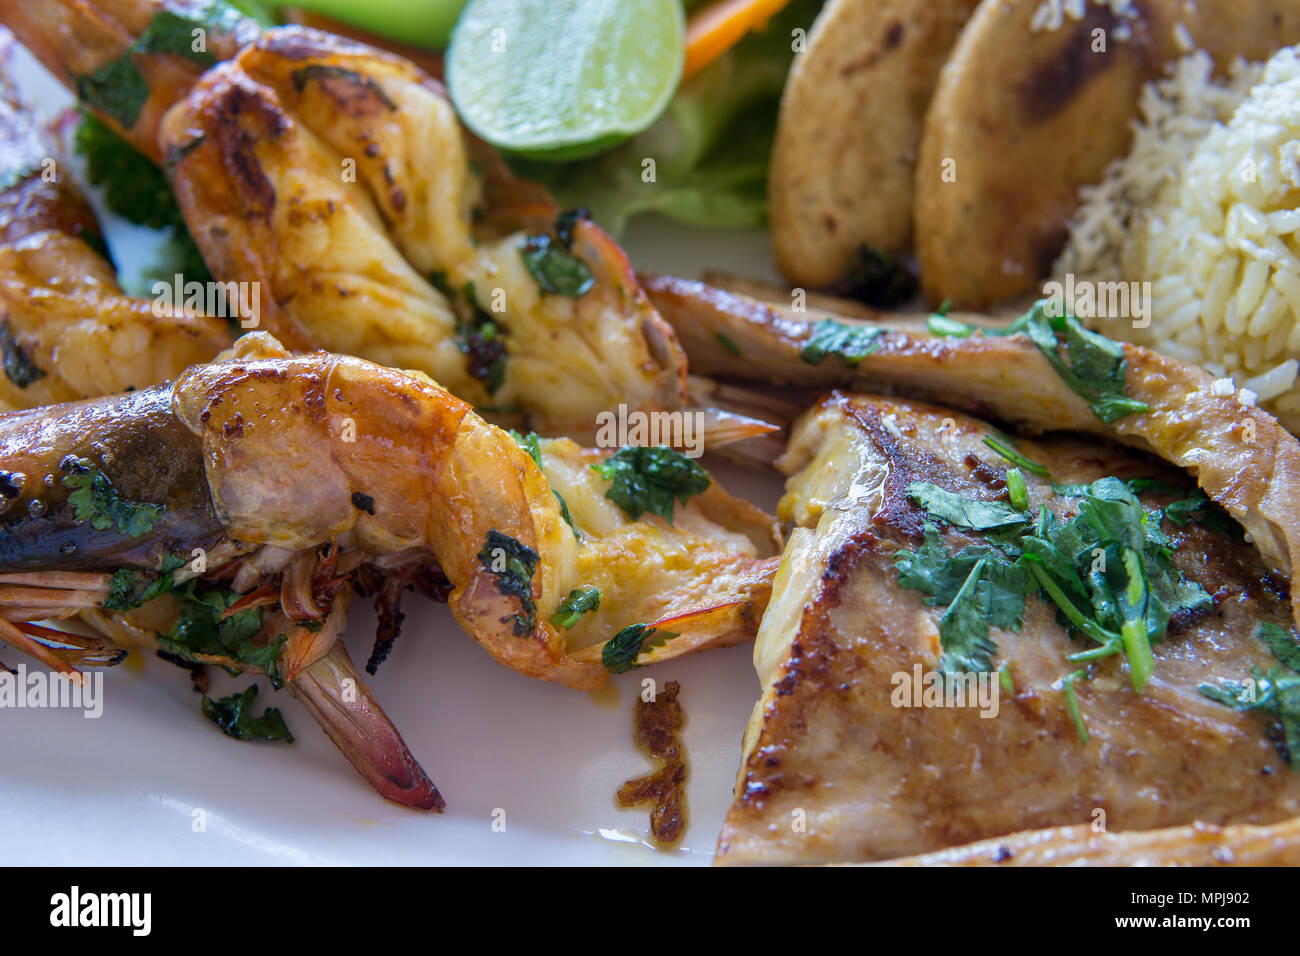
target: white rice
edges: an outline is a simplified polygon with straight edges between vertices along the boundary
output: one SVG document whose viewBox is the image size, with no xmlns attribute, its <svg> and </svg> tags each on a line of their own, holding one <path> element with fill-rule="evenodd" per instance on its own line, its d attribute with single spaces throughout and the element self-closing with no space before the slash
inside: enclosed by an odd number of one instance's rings
<svg viewBox="0 0 1300 956">
<path fill-rule="evenodd" d="M 1265 66 L 1235 63 L 1224 79 L 1214 79 L 1209 55 L 1198 51 L 1177 62 L 1168 78 L 1146 86 L 1130 155 L 1110 165 L 1101 183 L 1084 189 L 1067 246 L 1053 271 L 1079 280 L 1152 282 L 1151 323 L 1136 329 L 1128 317 L 1099 317 L 1089 322 L 1110 336 L 1142 344 L 1198 364 L 1256 394 L 1258 402 L 1294 430 L 1300 429 L 1300 112 L 1300 57 L 1294 47 L 1280 50 Z"/>
<path fill-rule="evenodd" d="M 1043 0 L 1032 17 L 1030 27 L 1032 32 L 1053 31 L 1060 29 L 1064 24 L 1067 17 L 1077 22 L 1084 19 L 1088 0 Z M 1134 19 L 1138 14 L 1133 6 L 1133 0 L 1091 0 L 1095 5 L 1108 7 L 1117 19 Z M 1128 39 L 1127 30 L 1116 30 L 1117 39 Z"/>
</svg>

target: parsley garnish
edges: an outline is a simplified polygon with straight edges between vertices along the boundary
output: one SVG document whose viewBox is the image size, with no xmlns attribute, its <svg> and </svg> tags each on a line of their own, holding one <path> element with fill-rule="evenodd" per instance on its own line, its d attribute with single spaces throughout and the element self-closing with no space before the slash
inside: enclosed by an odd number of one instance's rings
<svg viewBox="0 0 1300 956">
<path fill-rule="evenodd" d="M 121 497 L 101 470 L 87 459 L 68 456 L 59 465 L 64 474 L 61 482 L 70 490 L 68 500 L 78 521 L 88 522 L 96 530 L 105 530 L 115 526 L 117 531 L 129 537 L 136 538 L 148 533 L 164 509 L 161 505 L 133 502 Z"/>
<path fill-rule="evenodd" d="M 834 355 L 844 367 L 856 368 L 864 358 L 878 350 L 884 330 L 878 327 L 861 325 L 849 325 L 834 319 L 826 318 L 816 323 L 809 338 L 800 352 L 801 361 L 813 365 L 819 365 L 827 356 Z"/>
<path fill-rule="evenodd" d="M 473 283 L 467 282 L 462 289 L 462 295 L 469 312 L 469 319 L 457 318 L 456 339 L 461 350 L 467 357 L 467 370 L 471 377 L 481 382 L 489 395 L 494 394 L 505 381 L 507 352 L 504 340 L 504 331 L 489 313 L 480 307 Z"/>
<path fill-rule="evenodd" d="M 1266 673 L 1253 666 L 1251 680 L 1239 682 L 1221 680 L 1219 684 L 1201 684 L 1198 689 L 1204 696 L 1240 712 L 1258 712 L 1272 718 L 1281 733 L 1274 738 L 1275 747 L 1293 770 L 1300 768 L 1300 644 L 1291 630 L 1270 622 L 1260 624 L 1255 636 L 1264 643 L 1282 666 L 1270 668 Z"/>
<path fill-rule="evenodd" d="M 587 265 L 564 248 L 563 244 L 544 234 L 527 237 L 519 248 L 524 264 L 544 294 L 552 294 L 570 297 L 581 297 L 595 285 L 595 279 Z"/>
<path fill-rule="evenodd" d="M 620 674 L 641 666 L 636 660 L 646 650 L 662 644 L 679 634 L 655 628 L 648 624 L 638 623 L 625 628 L 605 644 L 602 650 L 602 663 L 611 673 Z"/>
<path fill-rule="evenodd" d="M 484 545 L 477 556 L 481 564 L 494 575 L 496 588 L 503 595 L 517 597 L 523 610 L 523 614 L 514 614 L 504 620 L 513 621 L 513 629 L 516 636 L 526 636 L 532 633 L 536 624 L 536 607 L 532 595 L 531 579 L 540 561 L 540 557 L 537 552 L 513 538 L 494 529 L 488 532 Z"/>
<path fill-rule="evenodd" d="M 525 435 L 511 428 L 509 434 L 530 456 L 539 468 L 543 468 L 538 435 L 532 431 Z M 568 508 L 567 503 L 559 491 L 552 488 L 552 492 L 557 500 L 562 518 L 571 529 L 576 540 L 581 540 L 581 535 L 573 521 Z"/>
<path fill-rule="evenodd" d="M 7 317 L 0 321 L 0 355 L 3 361 L 3 367 L 6 377 L 16 386 L 24 389 L 47 374 L 34 364 L 14 336 Z"/>
<path fill-rule="evenodd" d="M 590 467 L 612 483 L 605 496 L 616 504 L 633 520 L 638 520 L 643 512 L 648 511 L 672 522 L 674 499 L 684 504 L 693 496 L 706 490 L 711 482 L 708 472 L 683 454 L 665 446 L 624 446 L 602 463 Z"/>
<path fill-rule="evenodd" d="M 238 593 L 217 589 L 199 590 L 199 579 L 192 579 L 172 588 L 171 592 L 180 603 L 180 616 L 166 636 L 159 636 L 158 643 L 162 649 L 188 660 L 199 660 L 198 655 L 224 656 L 267 674 L 275 687 L 282 686 L 277 664 L 281 649 L 287 638 L 282 634 L 266 646 L 258 645 L 252 641 L 262 630 L 263 623 L 261 609 L 253 606 L 227 616 L 228 609 L 242 597 Z"/>
<path fill-rule="evenodd" d="M 600 602 L 601 594 L 600 589 L 590 586 L 583 586 L 571 590 L 568 596 L 557 608 L 550 618 L 550 622 L 553 626 L 567 630 L 574 627 L 583 614 L 597 610 Z"/>
<path fill-rule="evenodd" d="M 893 557 L 900 585 L 926 594 L 926 604 L 947 606 L 939 625 L 943 671 L 990 671 L 996 649 L 989 627 L 1020 630 L 1026 593 L 1038 592 L 1057 607 L 1062 624 L 1092 639 L 1097 646 L 1069 656 L 1070 661 L 1089 661 L 1121 652 L 1127 657 L 1133 688 L 1140 692 L 1148 681 L 1154 662 L 1150 644 L 1163 640 L 1175 615 L 1185 620 L 1208 612 L 1213 604 L 1204 588 L 1179 573 L 1171 561 L 1172 541 L 1159 527 L 1160 511 L 1146 512 L 1127 483 L 1108 477 L 1080 489 L 1066 489 L 1081 497 L 1078 516 L 1063 523 L 1045 506 L 1031 525 L 1027 515 L 999 502 L 971 501 L 923 482 L 914 482 L 907 492 L 927 513 L 956 526 L 987 533 L 991 544 L 972 546 L 950 556 L 936 525 L 927 521 L 922 545 L 914 550 L 899 549 Z M 1028 494 L 1009 473 L 1008 491 L 1013 501 Z"/>
<path fill-rule="evenodd" d="M 291 744 L 294 740 L 278 708 L 268 708 L 260 718 L 253 715 L 252 708 L 258 689 L 256 685 L 251 685 L 241 694 L 234 694 L 215 700 L 205 695 L 200 704 L 202 713 L 217 724 L 225 735 L 244 741 L 259 740 L 273 741 L 282 739 Z"/>
<path fill-rule="evenodd" d="M 111 578 L 109 593 L 103 605 L 104 609 L 125 612 L 140 606 L 174 589 L 174 572 L 185 565 L 185 559 L 174 555 L 164 555 L 160 562 L 157 578 L 142 580 L 142 576 L 127 568 L 118 569 Z"/>
<path fill-rule="evenodd" d="M 194 30 L 229 32 L 244 18 L 239 11 L 221 0 L 211 0 L 190 14 L 163 9 L 156 12 L 145 29 L 124 54 L 89 74 L 76 77 L 77 94 L 84 102 L 114 118 L 126 129 L 134 125 L 150 93 L 148 83 L 134 62 L 135 54 L 166 53 L 180 56 L 206 67 L 215 62 L 215 56 L 206 48 L 196 49 Z"/>
<path fill-rule="evenodd" d="M 927 319 L 927 328 L 930 333 L 938 337 L 966 338 L 973 334 L 973 327 L 958 320 L 952 319 L 943 314 L 937 313 L 930 315 Z"/>
<path fill-rule="evenodd" d="M 986 435 L 983 440 L 985 444 L 1003 458 L 1020 468 L 1033 474 L 1043 477 L 1049 477 L 1049 470 L 1044 466 L 1027 459 L 1008 444 L 991 435 Z"/>
<path fill-rule="evenodd" d="M 907 497 L 920 506 L 928 513 L 958 527 L 974 530 L 987 530 L 1011 527 L 1027 524 L 1030 520 L 1022 511 L 1002 502 L 968 499 L 927 482 L 913 481 L 907 489 Z"/>
<path fill-rule="evenodd" d="M 1150 407 L 1144 403 L 1128 398 L 1125 392 L 1125 372 L 1126 364 L 1121 346 L 1109 339 L 1086 329 L 1073 316 L 1047 317 L 1044 301 L 1033 306 L 1022 329 L 1038 348 L 1059 376 L 1074 392 L 1087 401 L 1095 416 L 1106 424 L 1133 414 L 1146 413 Z M 1060 353 L 1059 334 L 1063 334 L 1068 364 Z"/>
</svg>

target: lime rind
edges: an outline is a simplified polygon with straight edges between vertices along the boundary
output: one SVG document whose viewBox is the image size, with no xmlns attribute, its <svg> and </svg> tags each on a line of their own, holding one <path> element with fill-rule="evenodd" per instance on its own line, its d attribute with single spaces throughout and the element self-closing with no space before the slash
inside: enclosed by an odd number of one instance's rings
<svg viewBox="0 0 1300 956">
<path fill-rule="evenodd" d="M 447 86 L 463 122 L 477 135 L 502 150 L 529 158 L 556 161 L 578 159 L 603 151 L 644 130 L 660 116 L 676 91 L 684 59 L 684 16 L 679 0 L 471 0 L 457 25 L 447 55 Z"/>
</svg>

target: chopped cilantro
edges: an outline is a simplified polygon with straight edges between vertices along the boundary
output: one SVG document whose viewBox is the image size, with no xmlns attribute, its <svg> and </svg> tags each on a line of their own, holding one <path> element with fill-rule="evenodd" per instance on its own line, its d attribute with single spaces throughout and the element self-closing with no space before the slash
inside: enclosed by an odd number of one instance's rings
<svg viewBox="0 0 1300 956">
<path fill-rule="evenodd" d="M 495 578 L 496 588 L 502 595 L 517 597 L 523 610 L 522 614 L 514 614 L 504 620 L 513 621 L 513 630 L 516 636 L 528 636 L 534 630 L 536 623 L 536 608 L 532 593 L 532 577 L 541 559 L 537 552 L 513 538 L 494 529 L 488 532 L 484 545 L 477 556 L 479 561 Z"/>
<path fill-rule="evenodd" d="M 520 254 L 527 269 L 544 294 L 552 294 L 578 298 L 594 287 L 595 279 L 588 266 L 564 248 L 563 244 L 544 234 L 526 238 L 520 247 Z"/>
<path fill-rule="evenodd" d="M 571 629 L 585 613 L 598 610 L 601 594 L 600 589 L 590 586 L 583 586 L 571 590 L 568 596 L 557 608 L 550 618 L 550 623 L 557 628 Z"/>
<path fill-rule="evenodd" d="M 1144 403 L 1128 398 L 1125 392 L 1125 373 L 1126 363 L 1121 346 L 1109 339 L 1086 329 L 1072 316 L 1048 317 L 1044 302 L 1037 302 L 1028 315 L 1023 330 L 1038 348 L 1059 376 L 1071 389 L 1088 403 L 1095 416 L 1103 422 L 1110 423 L 1127 416 L 1146 412 L 1150 408 Z M 1061 356 L 1058 336 L 1063 334 L 1068 362 Z"/>
<path fill-rule="evenodd" d="M 522 434 L 514 429 L 510 429 L 509 434 L 532 458 L 539 468 L 543 467 L 539 443 L 539 438 L 536 433 L 530 432 L 526 435 Z M 553 494 L 557 500 L 562 518 L 571 529 L 576 539 L 581 540 L 581 535 L 573 521 L 568 508 L 567 503 L 559 491 L 552 489 Z"/>
<path fill-rule="evenodd" d="M 1049 477 L 1050 473 L 1047 468 L 1026 458 L 1006 443 L 991 435 L 986 435 L 983 440 L 986 445 L 1009 462 L 1024 470 L 1041 477 Z"/>
<path fill-rule="evenodd" d="M 972 326 L 957 320 L 949 318 L 945 314 L 936 313 L 927 317 L 927 328 L 930 333 L 938 337 L 966 338 L 972 335 L 974 330 Z"/>
<path fill-rule="evenodd" d="M 1030 520 L 1024 513 L 1012 506 L 1001 502 L 965 498 L 960 494 L 948 491 L 928 482 L 913 481 L 907 489 L 907 497 L 922 507 L 926 512 L 955 526 L 975 530 L 987 530 L 1011 527 L 1027 524 Z"/>
<path fill-rule="evenodd" d="M 252 711 L 253 703 L 258 691 L 257 685 L 251 685 L 241 694 L 234 694 L 215 700 L 205 695 L 200 704 L 202 713 L 216 724 L 226 735 L 243 741 L 262 740 L 272 741 L 281 740 L 292 743 L 294 739 L 278 708 L 268 708 L 261 717 L 254 716 Z"/>
<path fill-rule="evenodd" d="M 87 459 L 69 456 L 61 462 L 62 482 L 70 490 L 68 500 L 78 521 L 89 522 L 94 529 L 103 531 L 113 527 L 126 536 L 136 538 L 148 533 L 163 510 L 163 506 L 129 501 L 121 497 L 101 470 Z"/>
<path fill-rule="evenodd" d="M 638 520 L 643 512 L 648 511 L 672 522 L 674 499 L 684 504 L 693 496 L 706 490 L 711 482 L 708 472 L 683 454 L 665 446 L 642 447 L 627 446 L 620 449 L 603 462 L 591 467 L 612 483 L 605 496 L 616 504 L 633 520 Z"/>
<path fill-rule="evenodd" d="M 467 358 L 467 371 L 471 377 L 481 382 L 489 395 L 494 394 L 505 382 L 507 351 L 504 339 L 504 331 L 489 313 L 480 306 L 473 283 L 467 282 L 462 289 L 462 296 L 469 318 L 458 318 L 456 336 L 458 345 Z"/>
<path fill-rule="evenodd" d="M 602 650 L 602 664 L 612 673 L 619 674 L 641 666 L 636 660 L 645 651 L 679 635 L 675 633 L 655 628 L 648 624 L 638 623 L 625 628 L 606 643 Z"/>
<path fill-rule="evenodd" d="M 276 687 L 282 686 L 277 664 L 281 649 L 287 638 L 282 634 L 264 646 L 253 642 L 263 628 L 262 609 L 253 606 L 229 615 L 228 611 L 242 596 L 219 588 L 199 590 L 200 579 L 191 579 L 171 590 L 181 606 L 179 617 L 166 636 L 158 636 L 158 644 L 164 650 L 188 660 L 198 660 L 200 655 L 226 657 L 246 666 L 266 673 Z"/>
<path fill-rule="evenodd" d="M 3 367 L 6 377 L 16 386 L 24 389 L 47 374 L 34 364 L 26 352 L 18 342 L 13 334 L 8 317 L 4 317 L 0 322 L 0 357 L 3 361 Z"/>
<path fill-rule="evenodd" d="M 1018 510 L 1023 511 L 1028 508 L 1028 494 L 1027 485 L 1022 473 L 1019 468 L 1008 469 L 1006 478 L 1008 495 L 1008 499 L 1012 506 Z"/>
<path fill-rule="evenodd" d="M 809 338 L 800 352 L 801 361 L 813 365 L 818 365 L 828 356 L 834 355 L 844 367 L 856 368 L 864 358 L 878 350 L 884 330 L 878 327 L 862 325 L 850 325 L 831 318 L 826 318 L 816 323 Z"/>
<path fill-rule="evenodd" d="M 1255 636 L 1265 644 L 1282 666 L 1270 668 L 1266 673 L 1253 666 L 1251 678 L 1240 682 L 1223 680 L 1218 684 L 1201 684 L 1198 689 L 1206 697 L 1241 712 L 1257 712 L 1271 719 L 1280 732 L 1274 739 L 1275 746 L 1293 770 L 1300 769 L 1300 658 L 1300 646 L 1292 630 L 1266 621 L 1260 624 Z"/>
<path fill-rule="evenodd" d="M 725 349 L 734 356 L 740 357 L 742 353 L 738 344 L 731 337 L 720 331 L 714 333 L 715 340 Z"/>
</svg>

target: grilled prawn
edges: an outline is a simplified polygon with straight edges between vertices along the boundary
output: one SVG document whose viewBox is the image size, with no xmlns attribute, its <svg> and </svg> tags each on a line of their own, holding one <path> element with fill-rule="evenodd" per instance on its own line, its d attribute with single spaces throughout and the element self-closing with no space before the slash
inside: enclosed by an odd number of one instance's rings
<svg viewBox="0 0 1300 956">
<path fill-rule="evenodd" d="M 591 469 L 610 457 L 563 440 L 518 439 L 488 423 L 425 377 L 325 353 L 294 356 L 263 332 L 240 338 L 228 360 L 190 368 L 173 383 L 114 397 L 0 416 L 0 639 L 60 670 L 112 661 L 113 645 L 56 633 L 35 622 L 83 614 L 116 644 L 155 643 L 181 658 L 270 675 L 287 683 L 365 776 L 390 800 L 435 807 L 441 800 L 382 713 L 364 691 L 356 708 L 345 703 L 348 678 L 364 689 L 338 643 L 350 585 L 381 589 L 381 616 L 392 639 L 396 595 L 407 584 L 446 599 L 458 623 L 501 662 L 523 673 L 583 688 L 597 687 L 610 673 L 753 636 L 769 591 L 777 551 L 769 517 L 726 494 L 692 464 L 690 488 L 667 486 L 669 517 L 632 515 L 604 497 L 617 479 Z M 225 634 L 218 625 L 255 609 L 260 615 Z M 191 625 L 195 601 L 211 611 L 202 628 Z"/>
<path fill-rule="evenodd" d="M 0 409 L 31 407 L 144 387 L 175 376 L 188 366 L 211 358 L 232 342 L 224 322 L 125 295 L 103 255 L 99 227 L 90 208 L 64 172 L 56 150 L 0 71 L 0 338 L 4 375 L 0 377 Z"/>
<path fill-rule="evenodd" d="M 418 369 L 497 419 L 591 444 L 598 413 L 621 405 L 644 412 L 688 407 L 685 358 L 673 332 L 645 298 L 621 249 L 582 215 L 562 215 L 541 187 L 512 177 L 496 154 L 462 128 L 442 86 L 404 58 L 304 27 L 266 30 L 210 6 L 124 0 L 112 4 L 57 0 L 40 13 L 0 0 L 0 17 L 82 100 L 166 166 L 188 225 L 216 279 L 259 284 L 262 327 L 296 350 L 320 347 L 397 367 Z M 734 413 L 704 408 L 710 445 L 770 433 L 773 427 Z M 65 38 L 74 28 L 93 32 L 113 55 L 85 58 Z M 134 101 L 98 96 L 94 77 L 129 78 Z M 200 54 L 174 38 L 203 30 L 212 39 Z"/>
</svg>

